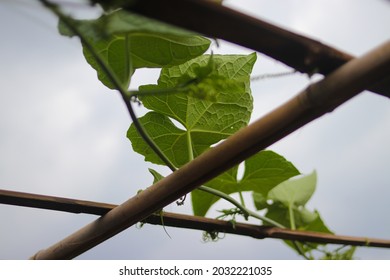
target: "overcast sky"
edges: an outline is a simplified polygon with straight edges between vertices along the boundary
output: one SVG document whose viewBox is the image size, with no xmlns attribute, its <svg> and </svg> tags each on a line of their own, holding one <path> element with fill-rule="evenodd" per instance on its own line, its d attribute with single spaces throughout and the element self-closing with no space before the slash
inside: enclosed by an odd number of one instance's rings
<svg viewBox="0 0 390 280">
<path fill-rule="evenodd" d="M 152 166 L 143 162 L 143 157 L 133 152 L 130 143 L 125 136 L 130 122 L 129 116 L 117 93 L 107 90 L 96 78 L 96 73 L 84 60 L 79 42 L 57 35 L 55 18 L 32 1 L 0 0 L 0 188 L 4 189 L 112 203 L 121 203 L 135 194 L 137 190 L 150 186 L 153 180 L 146 169 Z M 309 209 L 318 209 L 329 227 L 338 234 L 390 239 L 390 182 L 390 148 L 390 99 L 365 91 L 333 112 L 302 128 L 270 147 L 294 163 L 303 174 L 317 169 L 318 181 L 317 191 L 309 205 Z M 270 22 L 315 39 L 349 53 L 359 56 L 390 39 L 390 2 L 383 0 L 305 0 L 264 1 L 256 0 L 229 0 L 225 4 Z M 142 229 L 132 227 L 77 258 L 82 259 L 301 259 L 279 240 L 256 240 L 245 237 L 227 236 L 218 242 L 203 243 L 199 231 L 168 228 L 171 240 L 160 226 L 145 225 Z M 87 215 L 80 215 L 5 205 L 0 205 L 0 259 L 24 259 L 62 239 L 97 217 Z M 256 102 L 252 120 L 257 119 L 303 89 L 312 81 L 305 75 L 296 74 L 288 77 L 254 82 L 251 89 Z M 259 54 L 253 75 L 288 71 L 283 65 Z M 390 249 L 357 249 L 356 257 L 362 259 L 390 259 Z M 155 82 L 158 73 L 154 71 L 138 71 L 131 87 L 136 88 L 139 84 Z M 214 51 L 221 53 L 248 53 L 252 51 L 223 43 L 221 48 Z M 164 210 L 191 214 L 188 202 L 185 207 L 167 206 Z M 92 13 L 86 9 L 77 6 L 70 9 L 75 13 Z M 223 207 L 228 204 L 218 203 L 213 210 Z"/>
</svg>

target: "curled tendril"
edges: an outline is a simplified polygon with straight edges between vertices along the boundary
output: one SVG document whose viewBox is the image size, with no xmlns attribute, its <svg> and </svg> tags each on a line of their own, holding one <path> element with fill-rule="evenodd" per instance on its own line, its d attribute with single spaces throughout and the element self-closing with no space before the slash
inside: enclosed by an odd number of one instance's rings
<svg viewBox="0 0 390 280">
<path fill-rule="evenodd" d="M 204 243 L 212 241 L 213 242 L 217 242 L 219 240 L 224 238 L 225 237 L 225 233 L 220 233 L 222 232 L 216 231 L 204 231 L 203 234 L 202 239 Z M 221 235 L 222 234 L 222 237 Z"/>
<path fill-rule="evenodd" d="M 186 199 L 186 195 L 182 196 L 178 201 L 177 199 L 176 203 L 179 207 L 180 206 L 184 205 L 184 203 Z"/>
</svg>

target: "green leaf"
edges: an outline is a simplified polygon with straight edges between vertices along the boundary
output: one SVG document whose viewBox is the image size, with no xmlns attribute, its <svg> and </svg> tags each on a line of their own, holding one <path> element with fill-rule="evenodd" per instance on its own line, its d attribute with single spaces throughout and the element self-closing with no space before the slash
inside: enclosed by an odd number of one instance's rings
<svg viewBox="0 0 390 280">
<path fill-rule="evenodd" d="M 346 250 L 342 250 L 338 249 L 328 253 L 324 255 L 323 260 L 352 260 L 353 258 L 353 256 L 356 250 L 356 247 L 354 246 L 348 246 Z"/>
<path fill-rule="evenodd" d="M 106 14 L 95 20 L 73 20 L 73 22 L 88 41 L 96 50 L 126 89 L 129 85 L 131 77 L 136 69 L 145 67 L 154 68 L 168 67 L 181 64 L 202 54 L 207 50 L 210 44 L 209 40 L 205 38 L 175 27 L 144 17 L 121 10 L 118 10 L 112 13 Z M 114 89 L 114 87 L 107 77 L 105 72 L 96 61 L 96 59 L 84 45 L 83 48 L 84 55 L 87 61 L 97 72 L 99 80 L 109 88 Z M 76 35 L 60 22 L 59 26 L 60 34 L 71 37 Z"/>
<path fill-rule="evenodd" d="M 322 220 L 320 219 L 317 211 L 311 212 L 304 207 L 315 191 L 316 183 L 316 173 L 314 170 L 311 174 L 298 178 L 294 178 L 281 183 L 269 191 L 267 198 L 273 201 L 273 204 L 268 207 L 266 216 L 289 228 L 292 222 L 290 219 L 290 212 L 291 210 L 294 220 L 294 224 L 296 228 L 305 229 L 317 227 L 317 231 L 322 231 L 327 232 L 325 225 L 321 225 Z"/>
<path fill-rule="evenodd" d="M 217 177 L 204 185 L 218 190 L 228 194 L 247 191 L 253 191 L 259 196 L 266 197 L 268 193 L 272 188 L 291 177 L 298 175 L 299 172 L 292 163 L 288 161 L 283 157 L 271 151 L 262 151 L 245 161 L 245 171 L 242 179 L 238 181 L 237 174 L 238 167 L 237 166 Z M 204 216 L 212 205 L 219 200 L 219 198 L 210 194 L 196 189 L 192 194 L 193 209 L 195 215 Z"/>
<path fill-rule="evenodd" d="M 269 206 L 266 215 L 268 217 L 287 227 L 291 227 L 295 226 L 296 228 L 305 229 L 311 225 L 319 227 L 316 229 L 327 231 L 326 227 L 320 228 L 320 224 L 321 220 L 318 220 L 319 216 L 318 212 L 312 212 L 306 209 L 304 206 L 314 193 L 316 184 L 316 173 L 315 171 L 310 174 L 297 179 L 295 178 L 285 181 L 270 190 L 267 198 L 273 201 L 273 204 Z"/>
<path fill-rule="evenodd" d="M 287 228 L 290 228 L 291 223 L 290 218 L 289 209 L 282 204 L 278 203 L 274 203 L 276 204 L 268 205 L 267 210 L 266 217 L 267 217 L 281 224 Z M 316 212 L 312 212 L 306 208 L 302 207 L 293 207 L 292 211 L 293 211 L 294 222 L 297 229 L 303 229 L 311 223 L 316 221 L 320 215 Z"/>
<path fill-rule="evenodd" d="M 252 193 L 252 199 L 253 197 L 254 204 L 257 210 L 262 210 L 268 207 L 267 198 L 263 194 L 255 192 Z"/>
<path fill-rule="evenodd" d="M 150 168 L 148 169 L 150 173 L 151 173 L 154 178 L 153 184 L 157 183 L 159 181 L 165 177 L 156 171 L 156 170 Z"/>
<path fill-rule="evenodd" d="M 329 229 L 324 225 L 322 221 L 318 212 L 316 211 L 313 212 L 304 207 L 293 207 L 293 212 L 295 225 L 297 229 L 322 232 L 330 233 Z M 283 225 L 288 228 L 290 228 L 290 220 L 289 209 L 280 203 L 276 203 L 271 205 L 268 205 L 267 210 L 266 217 L 267 217 Z"/>
<path fill-rule="evenodd" d="M 333 232 L 326 226 L 319 213 L 318 212 L 318 211 L 313 212 L 317 215 L 317 218 L 311 222 L 304 226 L 300 228 L 300 229 L 308 231 L 319 232 L 333 234 Z"/>
<path fill-rule="evenodd" d="M 287 207 L 294 205 L 299 207 L 299 205 L 304 206 L 311 197 L 315 190 L 316 182 L 316 173 L 315 171 L 309 175 L 296 179 L 292 179 L 284 182 L 280 184 L 271 190 L 268 195 L 268 199 L 270 199 L 275 202 L 279 202 L 283 204 Z"/>
<path fill-rule="evenodd" d="M 333 234 L 329 229 L 324 223 L 320 215 L 317 211 L 312 212 L 307 209 L 303 207 L 294 207 L 293 212 L 296 228 L 299 230 L 327 233 Z M 275 221 L 279 223 L 288 228 L 290 228 L 290 220 L 289 209 L 284 205 L 280 203 L 276 203 L 267 207 L 266 217 Z M 317 248 L 321 244 L 309 242 L 304 243 L 299 243 L 301 250 L 306 253 L 311 251 Z M 299 253 L 295 245 L 290 241 L 283 241 L 291 248 Z"/>
<path fill-rule="evenodd" d="M 239 55 L 213 55 L 213 70 L 199 81 L 196 72 L 200 69 L 209 67 L 210 55 L 202 56 L 180 65 L 168 68 L 163 68 L 157 85 L 142 86 L 141 91 L 156 92 L 172 88 L 172 93 L 142 95 L 140 98 L 146 108 L 153 111 L 138 119 L 149 135 L 176 167 L 180 167 L 202 153 L 215 143 L 226 138 L 248 124 L 252 110 L 252 98 L 249 85 L 250 74 L 256 58 L 255 53 L 247 56 Z M 215 102 L 208 99 L 200 99 L 182 90 L 174 90 L 184 82 L 196 79 L 189 84 L 195 87 L 201 84 L 203 80 L 212 75 L 222 77 L 231 81 L 236 86 L 227 86 L 222 91 L 217 83 L 216 88 L 218 92 Z M 141 138 L 133 125 L 131 125 L 127 134 L 135 151 L 145 156 L 145 160 L 158 164 L 164 164 Z M 176 123 L 181 124 L 179 128 Z"/>
<path fill-rule="evenodd" d="M 268 198 L 274 200 L 273 204 L 268 206 L 267 209 L 266 217 L 275 221 L 289 228 L 291 224 L 290 215 L 290 210 L 292 211 L 295 227 L 299 230 L 327 233 L 332 233 L 324 223 L 318 211 L 313 212 L 304 207 L 304 206 L 311 197 L 315 189 L 316 177 L 315 171 L 311 174 L 299 179 L 291 179 L 277 186 L 269 192 Z M 306 253 L 315 249 L 321 244 L 311 243 L 299 243 L 300 250 Z M 293 249 L 300 253 L 295 244 L 289 240 L 284 242 Z M 303 183 L 300 186 L 299 182 Z"/>
</svg>

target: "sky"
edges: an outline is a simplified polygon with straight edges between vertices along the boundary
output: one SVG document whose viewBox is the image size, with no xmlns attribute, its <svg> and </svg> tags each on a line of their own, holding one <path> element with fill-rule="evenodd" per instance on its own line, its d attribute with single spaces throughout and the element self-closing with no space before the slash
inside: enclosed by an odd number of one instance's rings
<svg viewBox="0 0 390 280">
<path fill-rule="evenodd" d="M 131 121 L 118 93 L 105 88 L 96 78 L 96 73 L 84 60 L 79 42 L 60 36 L 56 29 L 56 19 L 34 1 L 22 1 L 0 0 L 0 188 L 10 190 L 120 204 L 140 190 L 150 186 L 153 180 L 148 171 L 150 164 L 144 162 L 143 157 L 133 152 L 125 134 Z M 269 148 L 277 152 L 293 162 L 302 173 L 307 174 L 316 169 L 318 177 L 317 191 L 307 207 L 312 210 L 317 209 L 329 227 L 337 234 L 390 239 L 390 187 L 390 148 L 390 99 L 368 92 L 363 92 L 334 111 L 298 130 Z M 305 0 L 277 0 L 273 1 L 226 0 L 225 5 L 314 39 L 356 56 L 361 55 L 390 39 L 390 2 L 383 0 Z M 78 257 L 77 259 L 302 259 L 279 240 L 257 240 L 247 237 L 227 235 L 217 242 L 203 242 L 200 231 L 167 228 L 170 238 L 160 226 L 146 225 L 142 228 L 132 227 Z M 0 259 L 25 259 L 59 241 L 96 218 L 90 215 L 74 214 L 5 205 L 0 205 Z M 310 78 L 300 73 L 285 77 L 255 81 L 251 86 L 255 102 L 252 122 L 299 92 L 319 77 Z M 252 75 L 290 71 L 282 64 L 259 54 Z M 359 259 L 390 259 L 390 249 L 358 248 L 355 257 Z M 159 72 L 155 70 L 140 70 L 134 77 L 131 88 L 156 81 Z M 216 53 L 248 54 L 252 51 L 223 41 Z M 94 16 L 97 12 L 78 5 L 66 7 L 75 15 Z M 166 211 L 191 214 L 191 207 L 188 203 L 180 208 L 173 204 L 166 207 Z M 219 202 L 210 210 L 210 216 L 216 215 L 215 210 L 228 207 L 227 203 Z M 145 112 L 139 108 L 139 115 Z"/>
</svg>

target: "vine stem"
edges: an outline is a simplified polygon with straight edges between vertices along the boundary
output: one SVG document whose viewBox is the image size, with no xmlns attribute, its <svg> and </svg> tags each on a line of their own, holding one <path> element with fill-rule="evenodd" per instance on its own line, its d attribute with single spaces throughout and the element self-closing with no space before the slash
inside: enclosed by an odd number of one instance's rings
<svg viewBox="0 0 390 280">
<path fill-rule="evenodd" d="M 296 71 L 298 70 L 293 69 L 295 70 L 287 71 L 288 72 L 271 73 L 254 76 L 250 77 L 251 81 L 255 81 L 272 78 L 276 78 L 286 76 L 292 75 L 298 72 Z"/>
<path fill-rule="evenodd" d="M 126 106 L 132 120 L 138 132 L 142 138 L 148 145 L 164 162 L 171 170 L 176 168 L 173 164 L 164 154 L 156 144 L 152 140 L 139 122 L 131 103 L 131 101 L 128 97 L 127 89 L 125 89 L 110 68 L 105 62 L 101 56 L 96 50 L 93 46 L 83 35 L 73 23 L 71 19 L 63 14 L 59 9 L 57 5 L 50 2 L 46 0 L 40 0 L 42 4 L 58 16 L 59 19 L 63 21 L 72 32 L 78 36 L 83 44 L 91 53 L 95 58 L 97 62 L 102 69 L 105 73 L 110 81 L 119 92 Z"/>
<path fill-rule="evenodd" d="M 284 226 L 277 222 L 264 216 L 262 216 L 251 210 L 242 205 L 236 200 L 230 196 L 222 192 L 212 188 L 205 186 L 201 186 L 197 189 L 204 191 L 222 198 L 231 203 L 238 208 L 243 212 L 244 216 L 250 216 L 277 227 L 281 228 L 285 228 Z"/>
<path fill-rule="evenodd" d="M 176 166 L 172 163 L 155 143 L 144 129 L 137 117 L 131 103 L 132 96 L 137 96 L 136 92 L 129 92 L 125 89 L 107 64 L 93 46 L 83 35 L 73 23 L 72 20 L 61 12 L 57 5 L 45 0 L 40 0 L 42 4 L 54 13 L 75 35 L 79 37 L 84 46 L 88 49 L 95 58 L 97 62 L 107 76 L 110 81 L 119 92 L 126 106 L 130 116 L 139 134 L 147 144 L 166 165 L 170 168 L 172 172 L 177 170 Z M 237 207 L 243 212 L 245 216 L 250 216 L 280 228 L 285 228 L 284 226 L 269 218 L 262 216 L 240 204 L 240 203 L 230 196 L 220 191 L 204 186 L 200 186 L 198 189 L 217 196 L 231 203 Z M 307 259 L 307 256 L 297 246 L 298 252 Z M 296 242 L 293 243 L 297 245 Z"/>
<path fill-rule="evenodd" d="M 241 192 L 238 192 L 241 204 L 245 207 L 246 205 L 245 206 L 245 201 L 243 195 L 244 194 L 240 191 Z"/>
<path fill-rule="evenodd" d="M 290 227 L 291 229 L 296 230 L 296 227 L 294 214 L 293 210 L 293 206 L 290 202 L 288 209 L 290 222 Z M 295 248 L 301 256 L 303 256 L 305 259 L 310 260 L 310 259 L 303 250 L 301 245 L 299 242 L 295 241 L 293 241 L 293 244 Z"/>
</svg>

